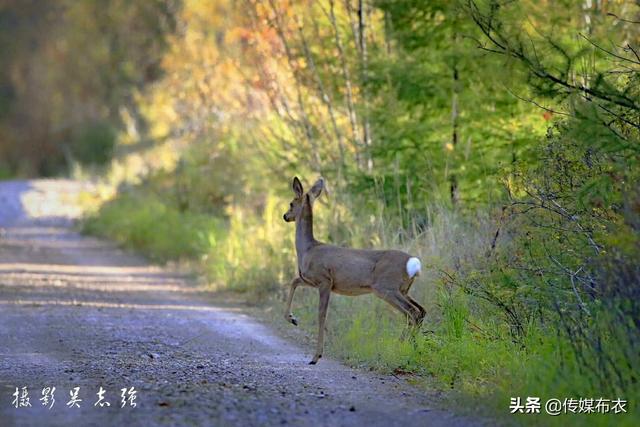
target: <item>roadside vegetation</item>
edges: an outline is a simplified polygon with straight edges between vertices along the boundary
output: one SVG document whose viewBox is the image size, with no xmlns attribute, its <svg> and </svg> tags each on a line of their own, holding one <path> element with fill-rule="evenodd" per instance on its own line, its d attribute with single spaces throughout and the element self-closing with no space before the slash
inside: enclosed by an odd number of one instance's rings
<svg viewBox="0 0 640 427">
<path fill-rule="evenodd" d="M 99 33 L 122 49 L 121 80 L 108 84 L 120 88 L 103 108 L 92 109 L 91 128 L 70 125 L 68 141 L 92 141 L 95 151 L 78 142 L 56 152 L 57 165 L 80 177 L 99 177 L 99 193 L 86 198 L 92 209 L 84 225 L 85 231 L 113 239 L 160 262 L 184 259 L 195 264 L 214 290 L 233 290 L 260 307 L 272 307 L 274 321 L 283 322 L 285 286 L 295 275 L 294 226 L 281 220 L 292 196 L 290 179 L 297 174 L 307 187 L 319 176 L 326 178 L 327 190 L 314 207 L 316 237 L 334 244 L 367 248 L 401 248 L 422 258 L 423 272 L 410 293 L 428 310 L 422 329 L 410 339 L 400 340 L 405 321 L 385 303 L 368 296 L 353 298 L 331 296 L 327 355 L 433 386 L 458 399 L 487 407 L 491 414 L 508 414 L 510 397 L 626 399 L 629 414 L 515 415 L 517 422 L 542 424 L 637 425 L 640 396 L 640 166 L 640 7 L 631 1 L 434 1 L 396 0 L 362 1 L 184 1 L 150 2 L 158 7 L 140 8 L 112 2 L 111 24 L 99 28 L 124 28 L 134 17 L 146 17 L 138 31 L 155 42 L 140 47 L 126 43 L 129 33 Z M 308 289 L 298 292 L 293 306 L 303 329 L 315 334 L 318 295 Z M 95 2 L 69 3 L 64 35 L 72 42 L 74 29 Z M 0 131 L 10 136 L 11 115 L 2 113 Z M 133 61 L 142 50 L 151 52 L 152 65 Z M 29 166 L 0 163 L 0 175 Z M 46 169 L 38 151 L 31 167 Z M 102 55 L 87 59 L 101 71 Z"/>
</svg>

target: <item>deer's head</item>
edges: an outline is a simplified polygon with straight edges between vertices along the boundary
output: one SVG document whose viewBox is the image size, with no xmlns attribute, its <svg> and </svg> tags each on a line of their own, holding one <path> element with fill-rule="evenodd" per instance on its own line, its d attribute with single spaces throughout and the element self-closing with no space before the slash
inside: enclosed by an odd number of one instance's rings
<svg viewBox="0 0 640 427">
<path fill-rule="evenodd" d="M 309 203 L 309 208 L 314 200 L 318 198 L 324 188 L 324 182 L 323 178 L 319 178 L 307 193 L 304 192 L 303 187 L 300 181 L 297 177 L 294 177 L 292 183 L 292 189 L 294 193 L 294 197 L 290 204 L 289 209 L 283 216 L 284 220 L 287 222 L 297 221 L 302 215 L 305 204 Z"/>
</svg>

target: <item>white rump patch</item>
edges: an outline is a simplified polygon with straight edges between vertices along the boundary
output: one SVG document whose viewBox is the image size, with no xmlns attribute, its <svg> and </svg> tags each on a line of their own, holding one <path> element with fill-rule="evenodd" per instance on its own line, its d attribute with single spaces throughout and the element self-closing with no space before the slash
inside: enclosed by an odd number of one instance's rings
<svg viewBox="0 0 640 427">
<path fill-rule="evenodd" d="M 407 262 L 406 267 L 407 273 L 410 278 L 420 274 L 421 270 L 421 264 L 420 260 L 416 257 L 411 257 Z"/>
</svg>

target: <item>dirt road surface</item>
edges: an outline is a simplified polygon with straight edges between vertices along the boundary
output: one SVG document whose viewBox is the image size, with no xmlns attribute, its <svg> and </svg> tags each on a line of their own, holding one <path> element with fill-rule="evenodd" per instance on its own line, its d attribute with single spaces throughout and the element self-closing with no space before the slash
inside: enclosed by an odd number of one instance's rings
<svg viewBox="0 0 640 427">
<path fill-rule="evenodd" d="M 0 397 L 0 426 L 86 426 L 216 425 L 235 426 L 289 425 L 300 426 L 434 426 L 471 425 L 470 421 L 433 408 L 431 398 L 400 380 L 354 370 L 328 358 L 313 366 L 307 365 L 310 349 L 303 349 L 275 335 L 270 329 L 237 310 L 211 305 L 211 298 L 189 278 L 151 265 L 142 258 L 119 250 L 112 244 L 78 234 L 71 225 L 80 212 L 73 201 L 83 186 L 73 181 L 47 180 L 0 182 Z M 55 387 L 53 404 L 43 405 L 43 389 Z M 77 400 L 74 404 L 72 393 L 78 387 Z"/>
</svg>

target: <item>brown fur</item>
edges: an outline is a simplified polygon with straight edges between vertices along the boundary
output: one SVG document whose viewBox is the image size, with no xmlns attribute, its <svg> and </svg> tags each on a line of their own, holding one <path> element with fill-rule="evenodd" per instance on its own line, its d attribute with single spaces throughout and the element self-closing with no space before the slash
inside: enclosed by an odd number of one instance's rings
<svg viewBox="0 0 640 427">
<path fill-rule="evenodd" d="M 412 325 L 416 326 L 420 324 L 425 314 L 424 309 L 407 294 L 415 278 L 408 276 L 406 269 L 407 262 L 411 255 L 397 250 L 368 250 L 344 248 L 322 243 L 316 240 L 313 235 L 313 216 L 312 205 L 324 188 L 324 181 L 320 178 L 306 194 L 297 176 L 293 181 L 292 186 L 295 196 L 283 218 L 288 222 L 296 221 L 296 246 L 299 276 L 291 281 L 285 316 L 286 320 L 297 326 L 297 321 L 290 311 L 295 289 L 300 285 L 312 286 L 319 289 L 319 331 L 316 352 L 310 364 L 315 364 L 322 355 L 326 317 L 331 292 L 351 296 L 373 293 L 407 316 Z"/>
</svg>

